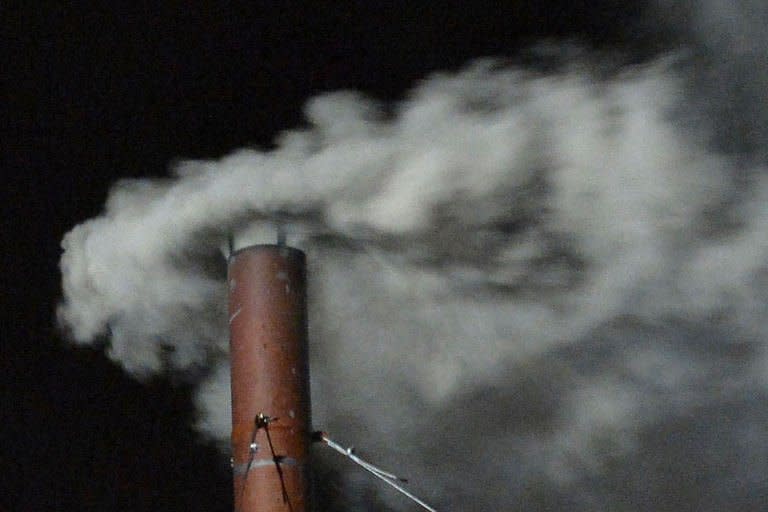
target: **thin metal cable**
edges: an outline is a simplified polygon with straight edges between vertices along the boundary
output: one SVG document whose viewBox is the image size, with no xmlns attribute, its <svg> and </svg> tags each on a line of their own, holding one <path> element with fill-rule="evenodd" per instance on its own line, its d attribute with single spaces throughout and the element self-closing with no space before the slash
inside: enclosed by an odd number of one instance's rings
<svg viewBox="0 0 768 512">
<path fill-rule="evenodd" d="M 285 485 L 284 476 L 280 463 L 284 456 L 278 456 L 275 451 L 272 441 L 269 429 L 269 423 L 276 420 L 278 418 L 271 418 L 267 417 L 263 424 L 267 439 L 273 459 L 280 481 L 283 500 L 288 506 L 289 510 L 294 511 Z"/>
<path fill-rule="evenodd" d="M 248 475 L 254 461 L 258 446 L 255 441 L 256 437 L 258 431 L 263 428 L 265 432 L 272 457 L 274 463 L 280 480 L 283 502 L 286 503 L 290 511 L 293 512 L 293 507 L 285 485 L 284 475 L 280 464 L 284 458 L 284 456 L 277 455 L 272 441 L 269 426 L 270 423 L 278 420 L 278 418 L 269 416 L 259 413 L 254 420 L 254 426 L 249 447 L 250 455 L 239 493 L 241 497 L 246 486 Z"/>
<path fill-rule="evenodd" d="M 348 458 L 376 477 L 378 478 L 425 509 L 431 512 L 437 512 L 435 509 L 414 495 L 396 482 L 400 481 L 404 482 L 407 481 L 391 473 L 385 471 L 362 459 L 353 453 L 353 447 L 345 448 L 331 439 L 323 432 L 316 438 L 334 450 Z"/>
</svg>

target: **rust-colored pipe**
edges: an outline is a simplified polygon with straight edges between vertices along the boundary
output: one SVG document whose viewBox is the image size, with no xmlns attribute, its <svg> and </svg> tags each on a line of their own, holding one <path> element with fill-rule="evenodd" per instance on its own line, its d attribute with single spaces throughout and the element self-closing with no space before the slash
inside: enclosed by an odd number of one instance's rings
<svg viewBox="0 0 768 512">
<path fill-rule="evenodd" d="M 235 512 L 310 512 L 309 493 L 308 455 L 311 439 L 307 352 L 307 330 L 305 254 L 299 250 L 281 245 L 255 245 L 238 250 L 231 255 L 228 266 L 232 410 L 232 444 Z"/>
</svg>

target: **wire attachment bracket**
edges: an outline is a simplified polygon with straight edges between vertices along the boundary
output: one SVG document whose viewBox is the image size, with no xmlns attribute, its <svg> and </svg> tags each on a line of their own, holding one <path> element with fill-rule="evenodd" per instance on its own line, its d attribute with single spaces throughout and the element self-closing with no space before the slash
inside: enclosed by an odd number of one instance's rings
<svg viewBox="0 0 768 512">
<path fill-rule="evenodd" d="M 263 429 L 266 435 L 268 444 L 276 470 L 280 480 L 283 502 L 286 503 L 290 511 L 293 511 L 293 507 L 290 501 L 285 484 L 285 480 L 281 464 L 286 459 L 286 455 L 278 455 L 275 450 L 269 430 L 269 425 L 274 422 L 278 421 L 279 417 L 272 417 L 261 412 L 254 417 L 254 427 L 249 446 L 249 452 L 250 454 L 243 479 L 243 484 L 240 490 L 241 495 L 244 490 L 248 475 L 255 459 L 256 453 L 260 447 L 256 440 L 256 436 L 259 430 Z"/>
</svg>

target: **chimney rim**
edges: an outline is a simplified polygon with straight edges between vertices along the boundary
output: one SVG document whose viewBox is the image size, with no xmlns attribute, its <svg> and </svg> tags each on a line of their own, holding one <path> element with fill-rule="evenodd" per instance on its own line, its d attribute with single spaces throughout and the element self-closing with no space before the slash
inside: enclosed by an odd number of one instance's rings
<svg viewBox="0 0 768 512">
<path fill-rule="evenodd" d="M 289 253 L 302 258 L 306 258 L 305 252 L 300 249 L 286 245 L 276 244 L 252 244 L 232 251 L 229 255 L 229 260 L 230 260 L 245 252 L 250 252 L 273 251 L 277 250 L 283 253 Z"/>
</svg>

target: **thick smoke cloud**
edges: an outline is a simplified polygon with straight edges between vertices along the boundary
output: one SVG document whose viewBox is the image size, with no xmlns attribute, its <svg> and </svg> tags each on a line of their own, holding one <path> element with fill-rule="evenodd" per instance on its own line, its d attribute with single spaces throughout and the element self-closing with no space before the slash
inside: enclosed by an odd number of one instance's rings
<svg viewBox="0 0 768 512">
<path fill-rule="evenodd" d="M 102 215 L 76 227 L 64 239 L 62 323 L 81 344 L 109 334 L 109 355 L 139 376 L 163 369 L 163 346 L 173 346 L 170 364 L 178 370 L 212 367 L 198 397 L 201 430 L 220 439 L 229 434 L 227 348 L 223 249 L 231 232 L 240 244 L 259 240 L 278 217 L 289 226 L 289 242 L 307 250 L 311 264 L 311 363 L 315 423 L 342 439 L 355 441 L 372 458 L 412 477 L 418 491 L 442 509 L 713 510 L 759 506 L 767 491 L 768 435 L 762 427 L 766 419 L 766 307 L 768 303 L 768 182 L 756 151 L 748 159 L 727 154 L 723 134 L 690 124 L 690 91 L 699 87 L 684 56 L 608 72 L 591 67 L 589 57 L 543 74 L 482 60 L 457 73 L 431 75 L 396 105 L 378 105 L 358 93 L 342 92 L 316 97 L 306 106 L 307 127 L 281 135 L 273 151 L 241 150 L 219 160 L 182 163 L 169 181 L 128 181 L 115 185 Z M 350 470 L 342 494 L 343 510 L 371 510 L 365 490 L 374 485 Z M 388 507 L 404 509 L 399 497 L 381 493 Z M 757 107 L 753 125 L 765 122 Z"/>
</svg>

